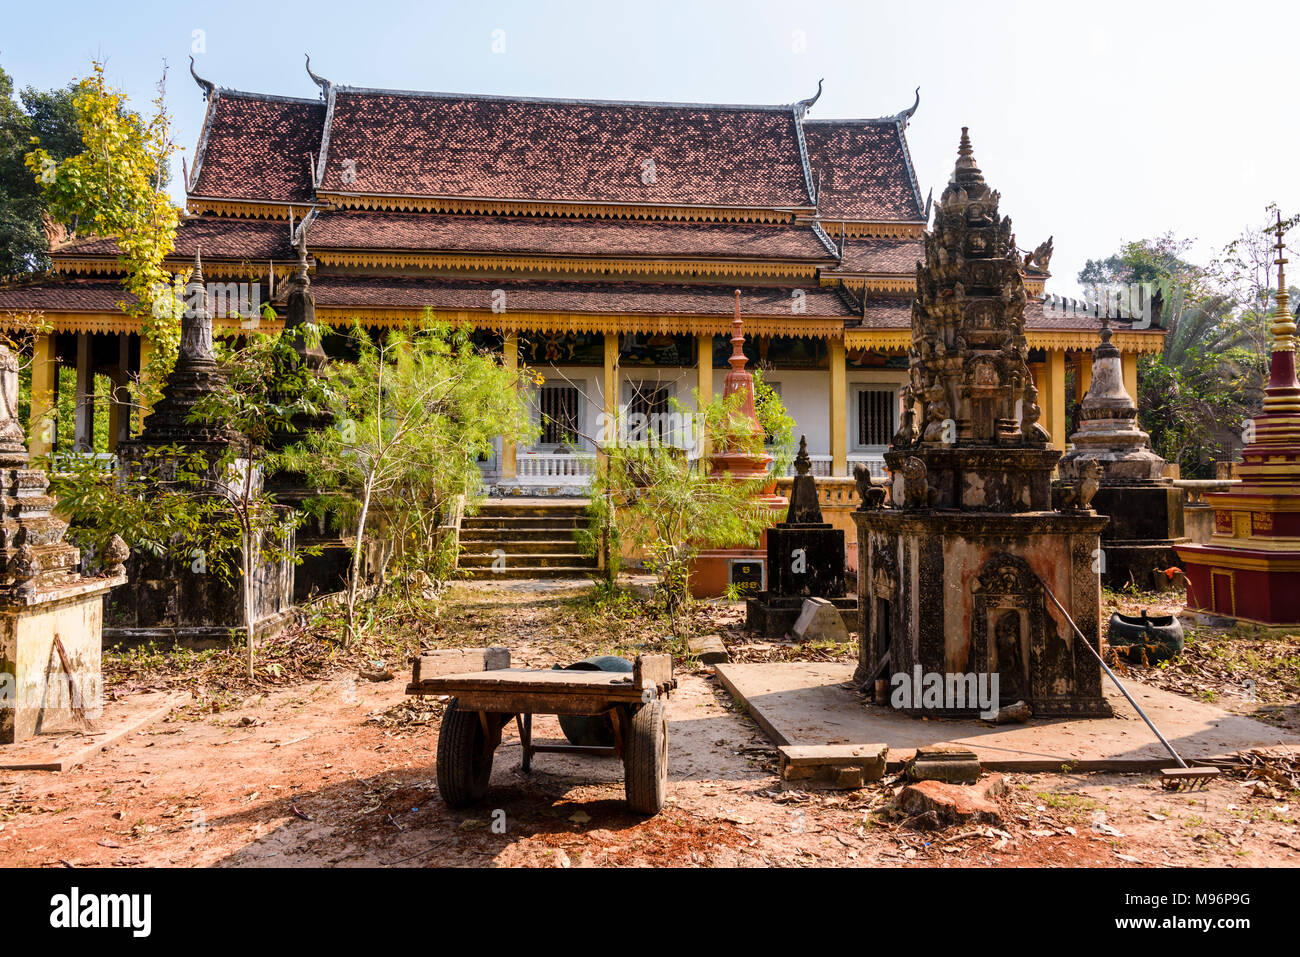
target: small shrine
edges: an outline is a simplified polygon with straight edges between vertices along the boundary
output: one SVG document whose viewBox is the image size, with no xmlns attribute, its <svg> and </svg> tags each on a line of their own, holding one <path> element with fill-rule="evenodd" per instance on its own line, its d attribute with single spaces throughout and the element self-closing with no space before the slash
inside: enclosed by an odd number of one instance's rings
<svg viewBox="0 0 1300 957">
<path fill-rule="evenodd" d="M 767 589 L 747 600 L 746 629 L 756 631 L 770 638 L 782 638 L 790 632 L 807 598 L 823 598 L 831 601 L 842 614 L 857 612 L 857 598 L 845 595 L 845 532 L 824 522 L 805 438 L 801 437 L 786 519 L 767 531 Z"/>
<path fill-rule="evenodd" d="M 731 340 L 733 351 L 728 360 L 730 368 L 724 379 L 723 401 L 739 393 L 741 397 L 735 414 L 739 432 L 747 431 L 754 441 L 744 443 L 748 448 L 739 447 L 741 443 L 733 443 L 733 447 L 715 450 L 710 458 L 710 475 L 718 481 L 750 481 L 771 479 L 757 497 L 777 514 L 787 503 L 785 497 L 775 494 L 775 478 L 769 474 L 774 456 L 761 450 L 763 431 L 755 410 L 753 374 L 746 369 L 747 359 L 743 351 L 745 339 L 740 305 L 741 291 L 736 289 Z M 692 564 L 690 578 L 691 593 L 696 597 L 716 597 L 725 593 L 728 586 L 733 585 L 743 593 L 754 593 L 764 590 L 767 580 L 765 531 L 757 547 L 714 548 L 700 550 Z"/>
<path fill-rule="evenodd" d="M 0 546 L 3 550 L 3 576 L 0 580 L 0 744 L 13 744 L 43 732 L 82 728 L 87 714 L 102 705 L 101 648 L 104 596 L 126 580 L 124 565 L 129 550 L 116 535 L 101 560 L 106 573 L 91 577 L 80 573 L 81 551 L 63 540 L 68 526 L 51 514 L 58 503 L 46 493 L 49 482 L 44 470 L 30 468 L 23 431 L 18 420 L 19 365 L 16 355 L 0 343 L 0 495 L 3 499 L 3 517 L 0 521 Z"/>
<path fill-rule="evenodd" d="M 999 195 L 986 185 L 963 127 L 955 170 L 937 205 L 933 227 L 924 236 L 925 261 L 917 266 L 917 296 L 913 304 L 908 386 L 901 426 L 884 458 L 892 476 L 887 503 L 871 496 L 854 515 L 859 543 L 859 663 L 853 680 L 888 702 L 890 686 L 936 676 L 945 688 L 997 687 L 995 707 L 1024 702 L 1039 716 L 1098 716 L 1111 714 L 1102 693 L 1099 660 L 1076 644 L 1079 639 L 1048 593 L 1059 601 L 1095 649 L 1100 645 L 1100 584 L 1092 565 L 1106 519 L 1089 510 L 1089 489 L 1080 489 L 1069 511 L 1051 508 L 1051 472 L 1061 454 L 1049 445 L 1027 359 L 1025 327 L 1026 290 L 1009 217 L 999 216 Z M 897 705 L 906 713 L 961 716 L 981 713 L 972 696 Z"/>
<path fill-rule="evenodd" d="M 1300 385 L 1296 378 L 1295 347 L 1296 322 L 1289 310 L 1283 225 L 1279 217 L 1276 242 L 1278 275 L 1277 306 L 1271 327 L 1272 341 L 1269 382 L 1261 411 L 1246 428 L 1251 440 L 1242 451 L 1242 462 L 1236 467 L 1240 484 L 1224 492 L 1207 493 L 1205 497 L 1214 511 L 1214 533 L 1208 543 L 1178 545 L 1177 550 L 1187 577 L 1187 610 L 1290 631 L 1300 627 L 1300 490 Z"/>
<path fill-rule="evenodd" d="M 222 461 L 229 461 L 229 452 L 243 442 L 243 437 L 223 425 L 190 420 L 203 396 L 228 387 L 213 352 L 213 326 L 200 254 L 196 252 L 194 267 L 187 287 L 178 358 L 162 390 L 162 397 L 144 421 L 141 435 L 118 446 L 123 471 L 136 470 L 150 481 L 165 482 L 176 479 L 174 449 L 209 463 L 204 480 L 208 494 L 230 496 L 229 477 L 220 470 Z M 106 601 L 104 636 L 107 642 L 127 645 L 166 639 L 198 648 L 229 641 L 233 633 L 243 630 L 242 591 L 237 575 L 231 580 L 214 573 L 215 558 L 203 555 L 155 555 L 135 553 L 127 564 L 128 582 Z M 277 560 L 266 559 L 254 570 L 255 629 L 261 634 L 276 630 L 290 615 L 293 607 L 294 565 L 288 558 Z"/>
<path fill-rule="evenodd" d="M 351 562 L 351 550 L 334 515 L 308 515 L 296 531 L 296 541 L 302 551 L 301 560 L 294 572 L 293 601 L 302 602 L 312 597 L 340 592 L 345 587 Z M 310 282 L 304 223 L 300 228 L 295 245 L 298 255 L 295 271 L 281 289 L 276 302 L 285 309 L 284 334 L 291 339 L 298 364 L 310 375 L 321 375 L 328 360 L 319 341 L 308 342 L 301 330 L 316 323 L 316 310 Z M 310 486 L 306 476 L 299 472 L 281 471 L 267 476 L 265 487 L 278 503 L 305 513 L 307 501 L 320 493 Z M 329 427 L 328 416 L 294 416 L 292 430 L 274 436 L 271 442 L 279 451 L 299 441 L 309 432 Z"/>
<path fill-rule="evenodd" d="M 1069 438 L 1073 447 L 1063 455 L 1057 467 L 1061 481 L 1055 485 L 1054 504 L 1059 508 L 1075 507 L 1076 490 L 1086 487 L 1092 492 L 1092 508 L 1111 520 L 1101 533 L 1101 551 L 1098 562 L 1102 582 L 1115 588 L 1134 583 L 1145 589 L 1153 586 L 1155 574 L 1178 564 L 1175 546 L 1186 541 L 1183 530 L 1182 492 L 1165 475 L 1166 461 L 1150 449 L 1150 436 L 1138 426 L 1136 401 L 1125 390 L 1120 353 L 1112 344 L 1108 317 L 1104 318 L 1100 344 L 1094 349 L 1091 384 L 1080 406 L 1080 429 Z"/>
</svg>

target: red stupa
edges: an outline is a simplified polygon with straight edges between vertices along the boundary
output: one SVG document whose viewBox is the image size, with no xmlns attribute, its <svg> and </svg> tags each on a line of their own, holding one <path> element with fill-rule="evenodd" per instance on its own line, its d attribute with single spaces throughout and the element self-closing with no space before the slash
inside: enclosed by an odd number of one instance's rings
<svg viewBox="0 0 1300 957">
<path fill-rule="evenodd" d="M 1205 496 L 1215 509 L 1215 532 L 1208 544 L 1178 546 L 1177 551 L 1187 575 L 1187 609 L 1281 630 L 1300 629 L 1300 383 L 1296 379 L 1295 348 L 1296 323 L 1288 308 L 1282 223 L 1280 214 L 1277 228 L 1278 272 L 1277 306 L 1271 329 L 1273 339 L 1269 380 L 1261 413 L 1247 427 L 1248 442 L 1237 471 L 1242 483 L 1228 491 Z"/>
</svg>

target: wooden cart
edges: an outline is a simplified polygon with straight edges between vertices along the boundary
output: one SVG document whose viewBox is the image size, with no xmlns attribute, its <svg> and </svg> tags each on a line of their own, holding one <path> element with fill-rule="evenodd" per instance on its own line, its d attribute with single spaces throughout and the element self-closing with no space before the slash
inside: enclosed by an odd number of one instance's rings
<svg viewBox="0 0 1300 957">
<path fill-rule="evenodd" d="M 463 807 L 477 803 L 487 792 L 495 750 L 500 743 L 504 727 L 513 717 L 520 732 L 523 772 L 530 772 L 534 753 L 574 753 L 616 757 L 623 761 L 626 800 L 633 812 L 657 814 L 665 800 L 667 779 L 667 734 L 665 699 L 675 687 L 670 654 L 638 655 L 632 674 L 594 671 L 511 669 L 508 649 L 497 647 L 485 649 L 453 649 L 420 656 L 415 662 L 407 694 L 454 696 L 447 706 L 439 732 L 436 765 L 438 787 L 448 806 Z M 532 742 L 532 715 L 607 716 L 613 725 L 615 742 L 612 748 Z"/>
</svg>

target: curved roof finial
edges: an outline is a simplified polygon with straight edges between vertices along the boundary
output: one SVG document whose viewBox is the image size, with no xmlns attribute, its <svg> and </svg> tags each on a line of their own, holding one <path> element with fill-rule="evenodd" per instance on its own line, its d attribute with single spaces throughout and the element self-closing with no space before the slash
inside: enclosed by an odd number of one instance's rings
<svg viewBox="0 0 1300 957">
<path fill-rule="evenodd" d="M 192 55 L 189 57 L 190 63 L 190 72 L 193 78 L 202 91 L 206 101 L 215 91 L 215 84 L 202 78 L 196 73 L 194 57 Z"/>
<path fill-rule="evenodd" d="M 799 101 L 794 105 L 798 117 L 802 119 L 807 112 L 817 101 L 820 97 L 822 93 L 824 78 L 818 80 L 818 87 L 816 93 L 810 98 Z"/>
<path fill-rule="evenodd" d="M 322 98 L 327 98 L 329 89 L 333 85 L 332 82 L 316 74 L 311 70 L 310 63 L 310 55 L 305 53 L 306 63 L 306 69 L 313 82 L 317 84 L 321 91 Z"/>
<path fill-rule="evenodd" d="M 913 105 L 909 108 L 895 115 L 894 118 L 905 129 L 912 116 L 914 115 L 919 106 L 919 93 L 920 87 L 918 86 L 915 91 L 915 100 Z"/>
</svg>

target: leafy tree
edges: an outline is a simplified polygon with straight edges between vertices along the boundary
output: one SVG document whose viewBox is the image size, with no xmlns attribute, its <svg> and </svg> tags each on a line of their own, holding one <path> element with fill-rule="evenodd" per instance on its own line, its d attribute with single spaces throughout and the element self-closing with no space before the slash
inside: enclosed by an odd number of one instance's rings
<svg viewBox="0 0 1300 957">
<path fill-rule="evenodd" d="M 153 343 L 148 382 L 141 388 L 141 403 L 151 406 L 174 363 L 179 346 L 182 281 L 176 285 L 163 267 L 163 260 L 173 249 L 179 214 L 165 192 L 167 162 L 177 148 L 171 139 L 170 122 L 165 109 L 165 78 L 159 83 L 153 116 L 147 121 L 128 109 L 126 96 L 107 85 L 102 63 L 94 62 L 92 75 L 76 83 L 71 102 L 83 146 L 79 153 L 60 159 L 35 135 L 24 161 L 40 188 L 43 200 L 54 219 L 95 235 L 113 238 L 120 250 L 120 261 L 126 274 L 123 282 L 128 298 L 119 307 L 141 321 L 141 334 Z"/>
<path fill-rule="evenodd" d="M 480 489 L 479 458 L 491 451 L 494 436 L 525 439 L 532 431 L 517 375 L 507 370 L 495 355 L 474 348 L 468 329 L 457 329 L 427 317 L 420 327 L 392 330 L 375 337 L 357 324 L 347 336 L 355 363 L 332 362 L 329 372 L 336 395 L 333 427 L 311 434 L 288 459 L 287 466 L 307 475 L 313 486 L 324 490 L 321 500 L 356 531 L 345 605 L 345 643 L 359 636 L 357 607 L 367 544 L 417 570 L 432 569 L 438 544 L 436 530 L 462 496 L 474 496 Z"/>
<path fill-rule="evenodd" d="M 604 557 L 607 585 L 615 583 L 624 543 L 645 556 L 645 566 L 655 574 L 675 635 L 679 628 L 678 612 L 689 599 L 689 573 L 692 562 L 703 548 L 755 545 L 762 531 L 773 523 L 772 511 L 757 498 L 773 479 L 767 478 L 745 480 L 712 476 L 711 462 L 721 449 L 761 455 L 767 438 L 771 438 L 780 475 L 790 460 L 794 424 L 778 395 L 755 375 L 755 409 L 761 429 L 755 434 L 750 420 L 740 412 L 741 394 L 700 405 L 698 392 L 695 434 L 703 439 L 700 456 L 693 458 L 684 450 L 654 441 L 605 443 L 604 462 L 592 484 L 589 526 L 578 536 L 586 553 Z M 674 400 L 673 410 L 684 417 L 693 415 Z M 626 430 L 615 429 L 612 434 L 622 436 Z"/>
<path fill-rule="evenodd" d="M 46 210 L 41 191 L 25 165 L 24 159 L 33 136 L 39 138 L 54 159 L 61 161 L 80 151 L 81 141 L 72 104 L 73 88 L 40 92 L 28 86 L 15 100 L 12 78 L 0 67 L 0 276 L 24 277 L 42 272 L 49 268 L 48 243 L 43 221 Z"/>
</svg>

